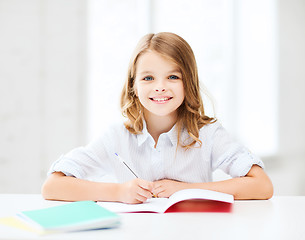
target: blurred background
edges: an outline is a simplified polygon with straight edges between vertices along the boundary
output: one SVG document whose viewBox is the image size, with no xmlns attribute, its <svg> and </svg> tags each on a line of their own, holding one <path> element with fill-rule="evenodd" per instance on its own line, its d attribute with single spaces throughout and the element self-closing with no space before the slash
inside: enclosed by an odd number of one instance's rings
<svg viewBox="0 0 305 240">
<path fill-rule="evenodd" d="M 78 146 L 84 145 L 97 136 L 110 122 L 122 120 L 119 105 L 119 97 L 125 77 L 130 56 L 139 39 L 146 33 L 168 31 L 181 35 L 193 48 L 197 60 L 207 114 L 218 118 L 228 131 L 264 160 L 266 171 L 274 183 L 275 195 L 305 195 L 305 84 L 305 0 L 97 0 L 0 0 L 0 193 L 39 193 L 49 167 L 60 155 Z M 215 172 L 215 180 L 228 177 L 220 172 Z"/>
</svg>

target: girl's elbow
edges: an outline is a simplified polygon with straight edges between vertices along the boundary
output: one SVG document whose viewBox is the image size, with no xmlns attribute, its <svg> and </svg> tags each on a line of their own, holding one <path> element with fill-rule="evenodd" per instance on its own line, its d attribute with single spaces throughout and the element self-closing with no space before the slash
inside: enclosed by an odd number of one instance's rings
<svg viewBox="0 0 305 240">
<path fill-rule="evenodd" d="M 42 197 L 46 200 L 50 200 L 52 199 L 51 195 L 52 196 L 51 192 L 50 188 L 51 190 L 50 183 L 47 181 L 49 180 L 45 181 L 46 182 L 42 185 L 41 190 Z"/>
<path fill-rule="evenodd" d="M 59 190 L 63 184 L 63 183 L 61 180 L 63 176 L 66 176 L 63 173 L 59 172 L 55 172 L 49 176 L 43 184 L 41 188 L 41 193 L 43 198 L 47 200 L 59 200 L 57 196 L 59 192 Z"/>
<path fill-rule="evenodd" d="M 267 200 L 271 198 L 272 198 L 273 194 L 274 194 L 274 190 L 273 185 L 270 179 L 269 179 L 263 183 L 262 192 L 263 199 Z"/>
<path fill-rule="evenodd" d="M 59 176 L 55 175 L 57 174 L 53 174 L 49 176 L 43 184 L 41 188 L 41 193 L 43 198 L 47 200 L 52 200 L 56 199 L 55 196 L 58 188 L 61 184 L 58 180 Z"/>
<path fill-rule="evenodd" d="M 267 195 L 267 198 L 265 199 L 269 199 L 272 198 L 274 193 L 274 189 L 272 183 L 271 184 L 271 185 Z"/>
</svg>

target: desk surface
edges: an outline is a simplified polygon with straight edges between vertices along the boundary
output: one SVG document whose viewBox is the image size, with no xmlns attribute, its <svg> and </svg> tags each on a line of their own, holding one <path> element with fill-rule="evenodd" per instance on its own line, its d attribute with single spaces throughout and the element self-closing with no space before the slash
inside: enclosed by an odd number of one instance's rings
<svg viewBox="0 0 305 240">
<path fill-rule="evenodd" d="M 305 196 L 297 196 L 293 197 L 274 197 L 270 200 L 264 201 L 235 201 L 232 213 L 170 213 L 164 214 L 142 213 L 129 213 L 121 214 L 122 218 L 122 222 L 119 228 L 99 230 L 68 233 L 54 234 L 42 236 L 38 236 L 32 233 L 8 227 L 0 224 L 0 239 L 59 239 L 63 240 L 68 239 L 75 240 L 80 239 L 84 240 L 95 239 L 121 239 L 128 240 L 147 239 L 151 240 L 170 239 L 278 239 L 305 239 Z M 43 200 L 40 194 L 36 194 L 25 195 L 21 194 L 0 194 L 0 218 L 13 215 L 17 212 L 59 205 L 63 202 Z"/>
</svg>

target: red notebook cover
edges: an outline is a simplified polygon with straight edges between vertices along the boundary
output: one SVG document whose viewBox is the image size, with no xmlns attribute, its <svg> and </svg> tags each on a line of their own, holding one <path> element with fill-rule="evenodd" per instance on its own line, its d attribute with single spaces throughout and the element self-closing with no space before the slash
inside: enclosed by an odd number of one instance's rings
<svg viewBox="0 0 305 240">
<path fill-rule="evenodd" d="M 231 212 L 232 210 L 232 203 L 213 200 L 197 199 L 190 199 L 192 200 L 187 200 L 175 203 L 175 204 L 168 208 L 165 212 L 165 213 L 178 212 Z"/>
</svg>

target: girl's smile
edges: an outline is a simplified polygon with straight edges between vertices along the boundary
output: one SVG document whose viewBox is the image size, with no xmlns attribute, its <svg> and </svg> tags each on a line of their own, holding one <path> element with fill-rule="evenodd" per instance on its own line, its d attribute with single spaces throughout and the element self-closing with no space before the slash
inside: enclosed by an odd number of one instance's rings
<svg viewBox="0 0 305 240">
<path fill-rule="evenodd" d="M 167 96 L 158 96 L 156 97 L 150 97 L 149 99 L 155 103 L 158 104 L 162 104 L 166 103 L 172 99 L 173 99 L 173 97 Z"/>
</svg>

